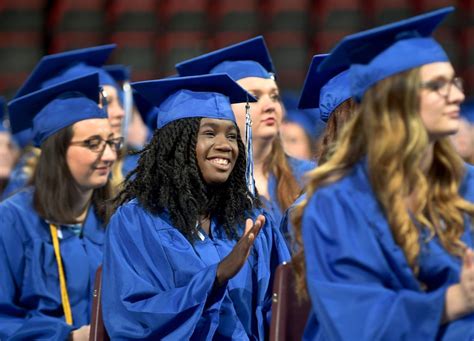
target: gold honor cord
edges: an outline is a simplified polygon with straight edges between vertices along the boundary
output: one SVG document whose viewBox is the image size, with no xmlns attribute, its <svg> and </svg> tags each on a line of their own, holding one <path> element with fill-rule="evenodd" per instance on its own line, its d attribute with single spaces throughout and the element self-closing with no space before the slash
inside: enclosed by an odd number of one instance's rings
<svg viewBox="0 0 474 341">
<path fill-rule="evenodd" d="M 60 282 L 61 297 L 65 318 L 67 324 L 71 325 L 73 324 L 72 313 L 66 284 L 66 280 L 62 263 L 61 255 L 59 245 L 58 234 L 56 225 L 50 224 L 50 230 L 56 259 L 58 267 L 59 278 Z"/>
</svg>

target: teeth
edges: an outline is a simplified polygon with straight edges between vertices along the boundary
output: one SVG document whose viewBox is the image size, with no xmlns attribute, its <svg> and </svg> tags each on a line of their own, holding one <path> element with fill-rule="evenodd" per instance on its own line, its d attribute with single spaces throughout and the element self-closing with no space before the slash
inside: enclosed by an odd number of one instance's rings
<svg viewBox="0 0 474 341">
<path fill-rule="evenodd" d="M 229 160 L 227 159 L 217 158 L 213 158 L 215 159 L 211 159 L 211 162 L 221 165 L 227 165 L 229 164 Z"/>
</svg>

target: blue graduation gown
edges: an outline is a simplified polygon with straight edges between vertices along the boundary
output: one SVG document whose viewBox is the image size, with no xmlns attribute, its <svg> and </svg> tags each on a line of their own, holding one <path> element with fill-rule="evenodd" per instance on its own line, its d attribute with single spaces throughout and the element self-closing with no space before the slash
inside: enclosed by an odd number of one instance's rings
<svg viewBox="0 0 474 341">
<path fill-rule="evenodd" d="M 215 287 L 217 265 L 232 249 L 236 241 L 227 239 L 224 232 L 211 220 L 211 239 L 202 231 L 203 240 L 198 239 L 192 244 L 173 226 L 167 214 L 153 215 L 143 209 L 134 199 L 123 206 L 114 214 L 108 227 L 104 254 L 102 302 L 104 322 L 111 339 L 189 340 L 209 340 L 213 338 L 225 338 L 239 340 L 263 340 L 267 334 L 270 312 L 273 274 L 277 265 L 290 258 L 282 237 L 269 221 L 258 235 L 248 260 L 237 275 L 220 288 Z"/>
<path fill-rule="evenodd" d="M 268 181 L 268 191 L 270 199 L 266 199 L 265 197 L 261 196 L 260 198 L 265 208 L 269 213 L 272 217 L 275 223 L 279 225 L 283 217 L 283 213 L 284 213 L 280 207 L 277 196 L 277 181 L 274 175 L 270 174 Z M 309 171 L 316 167 L 316 162 L 307 160 L 302 160 L 294 158 L 287 156 L 287 159 L 293 174 L 296 180 L 300 186 L 304 186 L 304 174 Z"/>
<path fill-rule="evenodd" d="M 305 198 L 306 194 L 304 193 L 298 197 L 295 201 L 285 212 L 282 217 L 280 224 L 280 230 L 285 239 L 285 241 L 289 250 L 292 255 L 297 251 L 296 247 L 296 243 L 294 241 L 294 231 L 292 223 L 291 218 L 292 213 L 296 206 L 300 204 Z"/>
<path fill-rule="evenodd" d="M 32 340 L 36 339 L 65 340 L 72 330 L 90 323 L 93 285 L 96 270 L 102 260 L 102 245 L 106 232 L 91 208 L 84 224 L 81 239 L 66 228 L 60 229 L 63 236 L 59 241 L 62 259 L 72 311 L 74 325 L 70 326 L 65 323 L 60 291 L 58 270 L 48 224 L 36 214 L 32 205 L 32 189 L 28 188 L 14 195 L 0 204 L 0 339 Z"/>
<path fill-rule="evenodd" d="M 320 189 L 313 194 L 303 215 L 302 226 L 306 262 L 307 282 L 313 308 L 305 332 L 305 340 L 472 340 L 474 336 L 474 314 L 440 327 L 444 304 L 446 288 L 459 281 L 461 260 L 447 253 L 436 238 L 422 244 L 420 258 L 420 280 L 428 286 L 424 292 L 408 264 L 400 247 L 395 243 L 383 212 L 372 191 L 368 176 L 366 162 L 361 160 L 345 178 Z M 474 169 L 467 165 L 467 173 L 460 191 L 461 195 L 469 201 L 474 201 Z M 462 238 L 466 245 L 473 247 L 473 241 L 466 218 L 466 228 Z"/>
</svg>

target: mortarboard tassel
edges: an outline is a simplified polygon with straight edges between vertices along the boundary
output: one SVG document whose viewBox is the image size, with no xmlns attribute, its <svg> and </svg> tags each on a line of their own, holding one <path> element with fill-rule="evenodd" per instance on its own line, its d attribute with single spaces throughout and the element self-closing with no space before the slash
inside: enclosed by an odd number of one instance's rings
<svg viewBox="0 0 474 341">
<path fill-rule="evenodd" d="M 122 135 L 124 138 L 124 146 L 127 143 L 128 131 L 129 126 L 132 119 L 133 109 L 133 96 L 132 89 L 129 82 L 125 81 L 123 85 L 124 99 L 124 108 L 125 116 L 122 122 Z"/>
<path fill-rule="evenodd" d="M 252 134 L 252 122 L 250 114 L 250 107 L 248 99 L 245 107 L 246 111 L 246 123 L 245 134 L 246 156 L 247 160 L 246 161 L 246 182 L 249 190 L 254 196 L 256 192 L 255 187 L 255 182 L 253 174 L 253 157 Z"/>
</svg>

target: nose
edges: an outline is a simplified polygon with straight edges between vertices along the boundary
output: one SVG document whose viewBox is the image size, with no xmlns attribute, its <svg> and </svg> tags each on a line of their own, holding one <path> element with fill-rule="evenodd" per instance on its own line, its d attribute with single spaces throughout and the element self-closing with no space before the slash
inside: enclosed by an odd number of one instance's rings
<svg viewBox="0 0 474 341">
<path fill-rule="evenodd" d="M 125 115 L 125 112 L 123 108 L 119 103 L 115 103 L 114 105 L 110 105 L 108 110 L 109 112 L 108 114 L 110 118 L 112 118 L 123 119 Z"/>
<path fill-rule="evenodd" d="M 218 134 L 216 137 L 215 141 L 214 148 L 220 151 L 225 151 L 225 152 L 233 150 L 232 149 L 232 148 L 229 141 L 225 135 L 223 134 Z"/>
<path fill-rule="evenodd" d="M 262 109 L 263 112 L 268 113 L 275 112 L 277 103 L 274 99 L 272 99 L 270 95 L 266 95 L 259 98 L 259 102 L 261 103 Z"/>
<path fill-rule="evenodd" d="M 449 101 L 452 103 L 457 103 L 459 104 L 463 102 L 465 98 L 465 96 L 464 91 L 457 86 L 453 84 L 451 87 L 449 95 Z"/>
</svg>

